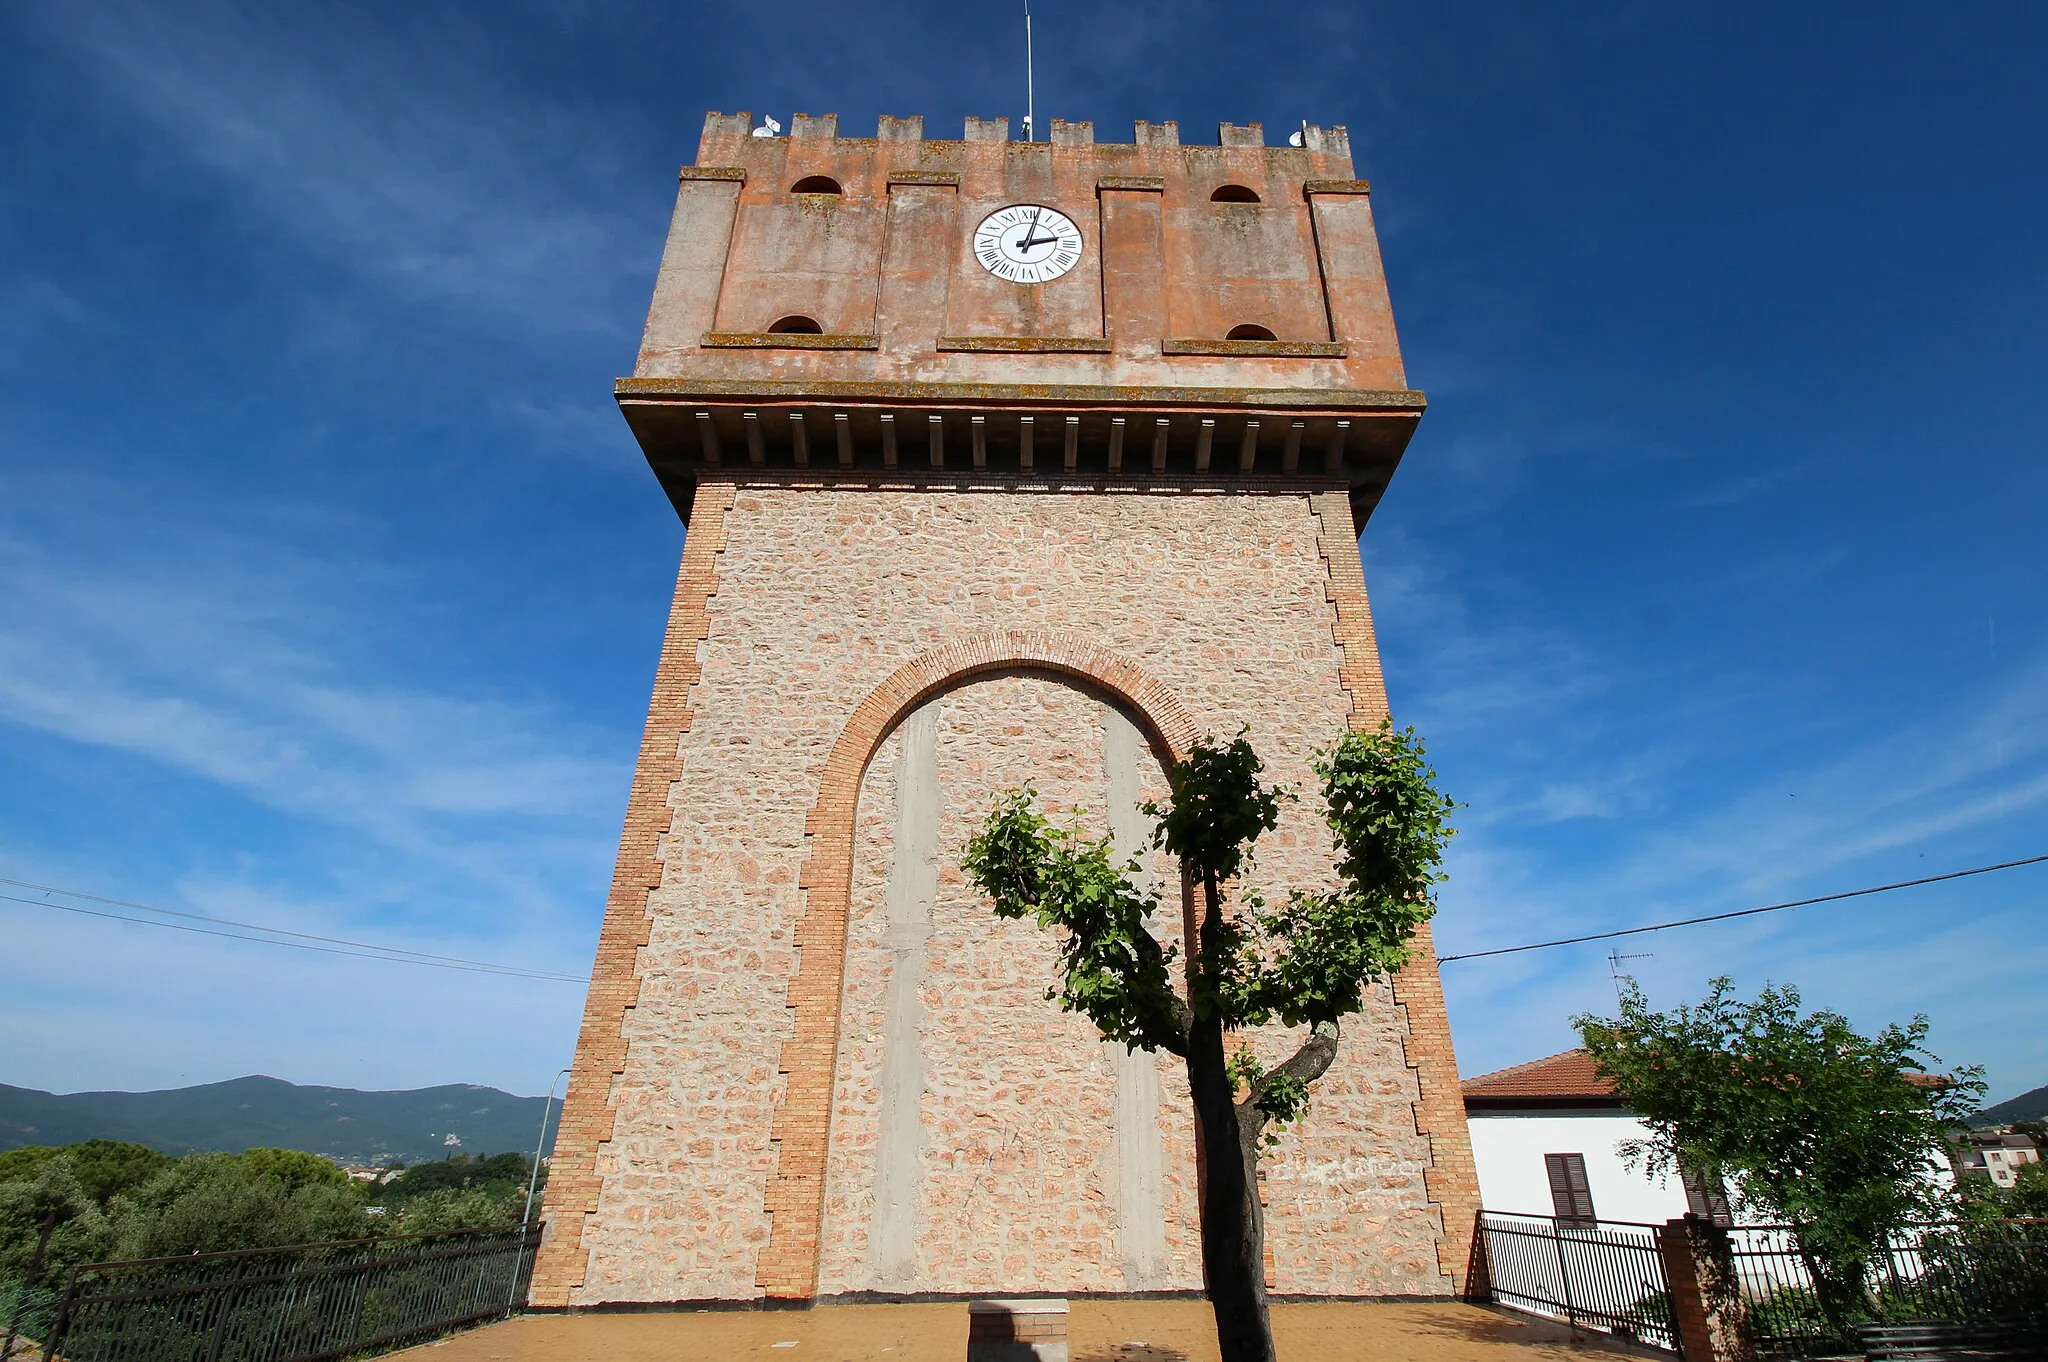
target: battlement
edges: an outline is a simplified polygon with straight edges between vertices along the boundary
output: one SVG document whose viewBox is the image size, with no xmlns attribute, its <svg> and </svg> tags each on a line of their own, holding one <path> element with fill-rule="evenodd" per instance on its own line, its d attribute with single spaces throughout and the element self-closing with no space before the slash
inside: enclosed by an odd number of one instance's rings
<svg viewBox="0 0 2048 1362">
<path fill-rule="evenodd" d="M 1365 181 L 1356 178 L 1345 128 L 1304 126 L 1300 146 L 1268 147 L 1262 125 L 1220 125 L 1216 146 L 1182 144 L 1175 122 L 1137 122 L 1130 143 L 1097 143 L 1092 123 L 1051 119 L 1048 141 L 1011 141 L 1008 119 L 967 118 L 959 140 L 925 138 L 922 117 L 882 117 L 872 138 L 839 137 L 837 115 L 794 114 L 786 135 L 756 135 L 750 113 L 707 115 L 696 162 L 680 171 L 677 205 L 635 371 L 617 395 L 652 464 L 682 510 L 699 469 L 743 458 L 754 467 L 897 470 L 907 463 L 944 468 L 946 442 L 977 471 L 1225 475 L 1344 476 L 1361 523 L 1405 446 L 1424 404 L 1406 384 Z M 1044 270 L 1004 266 L 1004 231 L 1042 253 Z M 1064 222 L 1059 246 L 1031 225 Z"/>
<path fill-rule="evenodd" d="M 795 113 L 788 129 L 775 137 L 853 141 L 925 142 L 923 116 L 896 117 L 882 114 L 873 139 L 839 138 L 837 114 L 814 115 Z M 753 136 L 754 120 L 748 112 L 729 114 L 707 113 L 698 154 L 701 163 L 714 154 L 714 143 L 727 138 Z M 1302 148 L 1310 152 L 1344 157 L 1348 165 L 1350 154 L 1347 128 L 1304 125 Z M 1047 141 L 1038 145 L 1119 145 L 1096 142 L 1094 124 L 1054 118 L 1049 121 Z M 1182 145 L 1177 121 L 1136 123 L 1130 147 L 1177 147 Z M 1009 142 L 1009 119 L 967 116 L 960 140 L 970 142 Z M 1218 129 L 1217 147 L 1240 149 L 1265 147 L 1263 124 L 1221 124 Z"/>
</svg>

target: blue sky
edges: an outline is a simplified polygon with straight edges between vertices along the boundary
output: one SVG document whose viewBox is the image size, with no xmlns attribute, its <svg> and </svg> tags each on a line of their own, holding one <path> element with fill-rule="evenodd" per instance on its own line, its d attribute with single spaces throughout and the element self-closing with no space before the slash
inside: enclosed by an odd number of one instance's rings
<svg viewBox="0 0 2048 1362">
<path fill-rule="evenodd" d="M 949 136 L 966 115 L 1022 114 L 1020 27 L 1009 6 L 367 4 L 333 7 L 28 0 L 0 13 L 0 875 L 304 930 L 580 975 L 591 953 L 681 533 L 611 403 L 609 381 L 629 368 L 674 185 L 707 110 L 838 112 L 849 135 L 904 113 Z M 1397 716 L 1422 728 L 1463 816 L 1438 930 L 1445 953 L 1717 911 L 2048 852 L 2048 607 L 2043 436 L 2048 21 L 2036 7 L 1087 4 L 1039 0 L 1039 108 L 1124 139 L 1133 119 L 1177 118 L 1191 142 L 1220 121 L 1345 123 L 1374 195 L 1410 372 L 1433 406 L 1363 544 Z M 56 1089 L 165 1086 L 256 1073 L 357 1087 L 476 1081 L 537 1093 L 571 1054 L 582 989 L 226 943 L 1 902 L 0 1082 Z M 1995 1099 L 2048 1081 L 2046 866 L 1636 941 L 1628 965 L 1662 1005 L 1698 996 L 1712 974 L 1793 983 L 1868 1027 L 1928 1011 L 1943 1058 L 1987 1065 Z M 1462 1067 L 1471 1074 L 1565 1048 L 1570 1013 L 1613 1005 L 1605 945 L 1445 966 Z"/>
</svg>

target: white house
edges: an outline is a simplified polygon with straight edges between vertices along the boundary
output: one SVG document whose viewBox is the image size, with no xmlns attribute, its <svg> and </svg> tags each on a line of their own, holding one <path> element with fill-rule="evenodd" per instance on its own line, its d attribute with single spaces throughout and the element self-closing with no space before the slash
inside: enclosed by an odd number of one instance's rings
<svg viewBox="0 0 2048 1362">
<path fill-rule="evenodd" d="M 1692 1211 L 1727 1222 L 1728 1203 L 1717 1187 L 1710 1192 L 1692 1176 L 1658 1179 L 1626 1165 L 1619 1148 L 1624 1141 L 1646 1137 L 1649 1130 L 1617 1101 L 1612 1083 L 1599 1074 L 1588 1051 L 1576 1049 L 1463 1081 L 1462 1087 L 1484 1209 L 1586 1221 L 1597 1220 L 1659 1224 Z"/>
<path fill-rule="evenodd" d="M 1959 1141 L 1952 1160 L 1960 1173 L 1985 1175 L 1998 1187 L 2009 1190 L 2015 1185 L 2020 1170 L 2028 1164 L 2040 1162 L 2040 1154 L 2033 1140 L 2026 1135 L 2006 1128 L 1995 1128 L 1985 1131 L 1973 1131 Z"/>
</svg>

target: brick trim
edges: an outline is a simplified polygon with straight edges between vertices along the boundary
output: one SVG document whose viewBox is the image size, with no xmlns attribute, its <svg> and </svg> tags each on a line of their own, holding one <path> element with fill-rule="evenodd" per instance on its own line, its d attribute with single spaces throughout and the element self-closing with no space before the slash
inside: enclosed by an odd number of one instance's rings
<svg viewBox="0 0 2048 1362">
<path fill-rule="evenodd" d="M 698 645 L 707 635 L 709 598 L 716 592 L 716 561 L 725 544 L 725 517 L 737 493 L 730 483 L 703 482 L 696 492 L 625 819 L 568 1088 L 564 1100 L 542 1213 L 548 1228 L 535 1265 L 528 1301 L 538 1307 L 563 1307 L 586 1281 L 588 1254 L 582 1235 L 589 1218 L 597 1211 L 602 1180 L 598 1167 L 601 1151 L 614 1134 L 616 1111 L 611 1095 L 613 1079 L 626 1070 L 624 1024 L 639 995 L 638 963 L 652 926 L 647 899 L 664 877 L 659 845 L 671 827 L 670 791 L 680 769 L 680 741 L 691 725 L 689 694 L 699 675 Z"/>
<path fill-rule="evenodd" d="M 1439 1267 L 1455 1290 L 1462 1290 L 1480 1196 L 1453 1044 L 1430 925 L 1425 923 L 1416 933 L 1409 963 L 1391 980 L 1395 1002 L 1406 1013 L 1405 1060 L 1417 1076 L 1419 1099 L 1414 1105 L 1415 1129 L 1430 1142 L 1431 1161 L 1425 1172 L 1426 1195 L 1443 1219 L 1438 1248 Z M 1390 714 L 1349 503 L 1343 492 L 1311 494 L 1309 501 L 1318 519 L 1320 548 L 1328 571 L 1326 594 L 1335 611 L 1334 637 L 1343 655 L 1339 678 L 1352 703 L 1351 726 L 1357 730 L 1376 729 Z"/>
<path fill-rule="evenodd" d="M 946 644 L 903 665 L 859 703 L 830 753 L 815 803 L 806 819 L 807 850 L 799 886 L 806 899 L 794 932 L 800 965 L 787 990 L 794 1031 L 783 1048 L 779 1067 L 787 1081 L 770 1130 L 778 1163 L 765 1197 L 771 1232 L 757 1264 L 756 1285 L 769 1298 L 814 1299 L 817 1293 L 832 1093 L 835 1075 L 851 886 L 855 815 L 860 783 L 875 750 L 902 719 L 928 699 L 988 673 L 1016 669 L 1055 673 L 1107 693 L 1132 711 L 1163 763 L 1183 758 L 1200 730 L 1181 702 L 1130 660 L 1073 634 L 1049 631 L 1005 631 Z"/>
</svg>

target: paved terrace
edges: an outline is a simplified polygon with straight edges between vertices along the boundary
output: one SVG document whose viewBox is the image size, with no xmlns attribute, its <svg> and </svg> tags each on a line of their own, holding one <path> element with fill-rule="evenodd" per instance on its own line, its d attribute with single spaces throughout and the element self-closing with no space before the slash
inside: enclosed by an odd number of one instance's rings
<svg viewBox="0 0 2048 1362">
<path fill-rule="evenodd" d="M 776 1359 L 791 1362 L 964 1362 L 969 1311 L 964 1303 L 830 1306 L 806 1311 L 718 1311 L 524 1316 L 397 1354 L 411 1362 L 691 1362 L 697 1359 Z M 1288 1303 L 1271 1308 L 1281 1362 L 1525 1362 L 1653 1355 L 1614 1344 L 1595 1334 L 1575 1339 L 1567 1327 L 1458 1303 Z M 1070 1337 L 1073 1362 L 1217 1362 L 1210 1309 L 1202 1300 L 1076 1301 L 1071 1306 Z"/>
</svg>

